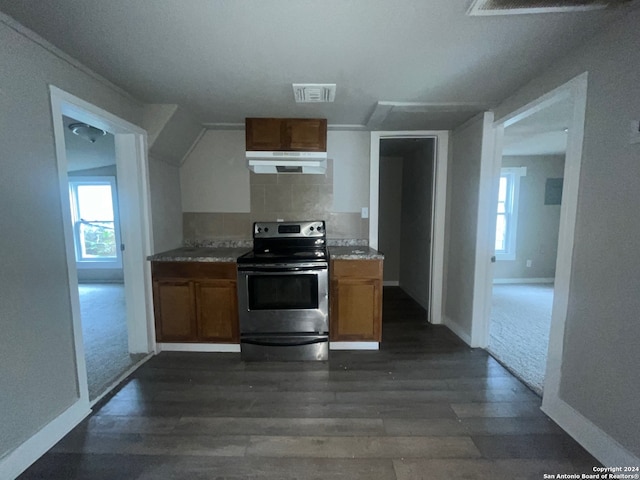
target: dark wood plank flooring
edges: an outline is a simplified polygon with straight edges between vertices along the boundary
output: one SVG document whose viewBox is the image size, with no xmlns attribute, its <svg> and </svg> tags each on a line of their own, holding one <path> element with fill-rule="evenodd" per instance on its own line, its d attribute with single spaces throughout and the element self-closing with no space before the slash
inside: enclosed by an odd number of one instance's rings
<svg viewBox="0 0 640 480">
<path fill-rule="evenodd" d="M 96 409 L 94 413 L 19 477 L 25 479 L 255 479 L 542 479 L 544 473 L 586 473 L 599 463 L 540 411 L 540 399 L 482 350 L 469 349 L 445 327 L 426 325 L 424 311 L 398 288 L 384 288 L 383 345 L 379 352 L 331 352 L 328 363 L 242 363 L 237 354 L 163 353 L 151 359 Z"/>
</svg>

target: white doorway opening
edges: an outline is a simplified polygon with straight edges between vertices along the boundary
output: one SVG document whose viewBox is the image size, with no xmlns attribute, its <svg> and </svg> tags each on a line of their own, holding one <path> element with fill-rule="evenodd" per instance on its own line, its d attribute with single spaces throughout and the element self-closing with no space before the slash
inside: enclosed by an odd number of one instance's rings
<svg viewBox="0 0 640 480">
<path fill-rule="evenodd" d="M 476 339 L 475 346 L 486 348 L 489 342 L 491 301 L 493 284 L 494 268 L 491 258 L 494 254 L 496 242 L 496 215 L 505 128 L 531 116 L 550 106 L 569 99 L 571 103 L 570 117 L 568 125 L 561 208 L 560 213 L 557 254 L 555 268 L 554 291 L 543 394 L 543 410 L 550 414 L 558 400 L 561 371 L 564 329 L 567 314 L 578 197 L 586 105 L 587 74 L 585 73 L 517 110 L 494 122 L 492 128 L 485 130 L 485 142 L 495 146 L 482 156 L 482 169 L 491 180 L 481 185 L 479 201 L 479 222 L 487 225 L 483 235 L 478 236 L 478 250 L 479 260 L 477 264 L 475 294 L 478 301 L 474 304 L 474 320 L 471 335 Z"/>
<path fill-rule="evenodd" d="M 51 85 L 50 90 L 56 151 L 62 207 L 62 212 L 73 321 L 75 351 L 80 402 L 90 406 L 98 401 L 143 361 L 155 348 L 153 320 L 150 270 L 146 260 L 152 248 L 147 159 L 146 152 L 146 131 L 110 113 Z M 126 316 L 128 352 L 136 354 L 144 354 L 144 359 L 124 373 L 96 398 L 89 398 L 78 284 L 78 269 L 76 263 L 76 246 L 69 190 L 68 164 L 65 142 L 63 115 L 104 130 L 114 136 L 118 189 L 118 209 L 120 217 L 122 252 L 122 266 L 125 282 L 124 295 L 126 303 Z"/>
<path fill-rule="evenodd" d="M 399 139 L 431 139 L 434 145 L 433 172 L 431 189 L 433 199 L 430 210 L 423 213 L 431 218 L 430 234 L 431 244 L 429 251 L 429 271 L 425 273 L 428 277 L 426 297 L 428 298 L 428 318 L 431 323 L 438 324 L 442 322 L 442 302 L 444 258 L 445 214 L 448 149 L 448 131 L 382 131 L 371 133 L 370 161 L 369 245 L 375 249 L 379 249 L 380 175 L 380 144 L 382 140 Z"/>
<path fill-rule="evenodd" d="M 541 397 L 543 392 L 551 320 L 565 161 L 568 129 L 574 107 L 570 96 L 546 107 L 504 128 L 496 217 L 495 246 L 488 351 L 499 361 Z"/>
</svg>

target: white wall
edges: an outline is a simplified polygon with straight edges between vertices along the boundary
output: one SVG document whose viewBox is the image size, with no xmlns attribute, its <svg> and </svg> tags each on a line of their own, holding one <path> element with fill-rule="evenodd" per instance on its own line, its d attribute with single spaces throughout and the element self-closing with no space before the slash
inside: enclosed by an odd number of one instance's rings
<svg viewBox="0 0 640 480">
<path fill-rule="evenodd" d="M 62 216 L 49 93 L 50 83 L 133 123 L 139 123 L 141 112 L 139 105 L 103 82 L 85 73 L 21 34 L 21 27 L 0 13 L 0 144 L 2 148 L 0 167 L 0 250 L 2 257 L 0 280 L 1 301 L 0 306 L 0 426 L 0 457 L 5 456 L 75 403 L 78 395 L 72 328 L 72 321 L 62 221 Z"/>
<path fill-rule="evenodd" d="M 433 197 L 434 139 L 422 139 L 418 141 L 421 146 L 403 159 L 401 224 L 400 235 L 400 247 L 401 251 L 400 262 L 400 286 L 426 310 L 429 310 L 430 295 L 431 249 L 431 230 Z"/>
<path fill-rule="evenodd" d="M 246 164 L 245 149 L 245 135 L 244 130 L 235 131 L 225 130 L 218 131 L 208 130 L 201 138 L 195 147 L 187 157 L 180 169 L 180 179 L 182 202 L 182 211 L 187 212 L 250 212 L 250 192 L 249 171 Z"/>
<path fill-rule="evenodd" d="M 180 179 L 179 167 L 155 158 L 150 153 L 149 158 L 149 176 L 153 233 L 153 251 L 157 253 L 181 246 L 183 238 L 182 231 L 182 213 Z"/>
<path fill-rule="evenodd" d="M 623 20 L 610 26 L 606 32 L 591 39 L 586 45 L 562 58 L 545 72 L 531 81 L 498 107 L 496 119 L 513 111 L 583 72 L 588 70 L 588 85 L 585 130 L 568 311 L 565 329 L 559 396 L 564 402 L 611 437 L 635 456 L 640 458 L 640 383 L 637 376 L 640 371 L 640 330 L 638 321 L 640 309 L 640 250 L 637 243 L 640 236 L 640 217 L 638 213 L 640 185 L 640 143 L 630 144 L 631 121 L 640 119 L 640 55 L 638 29 L 640 22 L 640 10 L 636 9 Z"/>
<path fill-rule="evenodd" d="M 383 280 L 390 282 L 400 282 L 400 259 L 401 255 L 400 244 L 402 196 L 403 157 L 380 157 L 379 170 L 379 209 L 378 248 L 385 256 L 384 261 Z"/>
<path fill-rule="evenodd" d="M 224 212 L 247 213 L 251 212 L 250 197 L 250 179 L 245 157 L 245 130 L 209 130 L 203 136 L 186 159 L 180 170 L 182 198 L 182 208 L 184 212 Z M 369 149 L 370 137 L 368 132 L 338 131 L 329 131 L 327 141 L 328 157 L 333 159 L 333 212 L 360 212 L 362 207 L 367 207 L 369 202 Z"/>
<path fill-rule="evenodd" d="M 450 152 L 447 191 L 447 213 L 445 245 L 445 280 L 444 323 L 465 340 L 470 342 L 473 309 L 478 207 L 483 126 L 482 116 L 478 116 L 452 132 L 450 139 Z"/>
<path fill-rule="evenodd" d="M 361 207 L 369 207 L 369 179 L 370 157 L 370 132 L 345 131 L 329 131 L 327 137 L 327 155 L 334 160 L 334 194 L 333 212 L 361 212 Z"/>
<path fill-rule="evenodd" d="M 545 205 L 545 188 L 547 178 L 562 178 L 564 174 L 564 155 L 535 155 L 533 156 L 504 156 L 502 162 L 502 167 L 525 167 L 528 173 L 520 179 L 520 192 L 518 204 L 518 221 L 516 241 L 516 258 L 512 260 L 498 260 L 494 266 L 494 279 L 554 278 L 556 263 L 560 215 L 560 205 Z M 531 260 L 531 267 L 526 266 L 527 260 Z"/>
</svg>

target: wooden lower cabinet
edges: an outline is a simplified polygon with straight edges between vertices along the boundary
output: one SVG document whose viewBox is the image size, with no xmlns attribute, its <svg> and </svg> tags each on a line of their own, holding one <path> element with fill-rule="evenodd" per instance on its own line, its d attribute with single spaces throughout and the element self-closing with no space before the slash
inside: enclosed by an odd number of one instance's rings
<svg viewBox="0 0 640 480">
<path fill-rule="evenodd" d="M 238 343 L 238 318 L 236 282 L 227 280 L 197 282 L 195 286 L 196 311 L 198 339 L 202 341 Z"/>
<path fill-rule="evenodd" d="M 331 299 L 330 322 L 330 341 L 381 341 L 382 307 L 382 260 L 332 260 L 330 268 Z"/>
<path fill-rule="evenodd" d="M 154 290 L 154 305 L 156 329 L 156 339 L 163 342 L 172 341 L 194 341 L 197 336 L 197 332 L 193 283 L 188 281 L 157 280 L 153 282 Z"/>
<path fill-rule="evenodd" d="M 239 343 L 236 274 L 236 265 L 232 263 L 215 263 L 205 264 L 193 262 L 153 262 L 152 266 L 156 337 L 159 342 Z"/>
</svg>

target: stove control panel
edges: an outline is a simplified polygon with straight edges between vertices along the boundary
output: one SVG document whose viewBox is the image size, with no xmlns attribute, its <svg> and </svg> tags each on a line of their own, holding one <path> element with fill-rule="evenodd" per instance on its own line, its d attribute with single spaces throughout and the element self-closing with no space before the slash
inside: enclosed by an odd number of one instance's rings
<svg viewBox="0 0 640 480">
<path fill-rule="evenodd" d="M 255 222 L 253 229 L 253 238 L 259 238 L 324 238 L 326 235 L 325 221 L 296 221 L 294 222 Z"/>
</svg>

